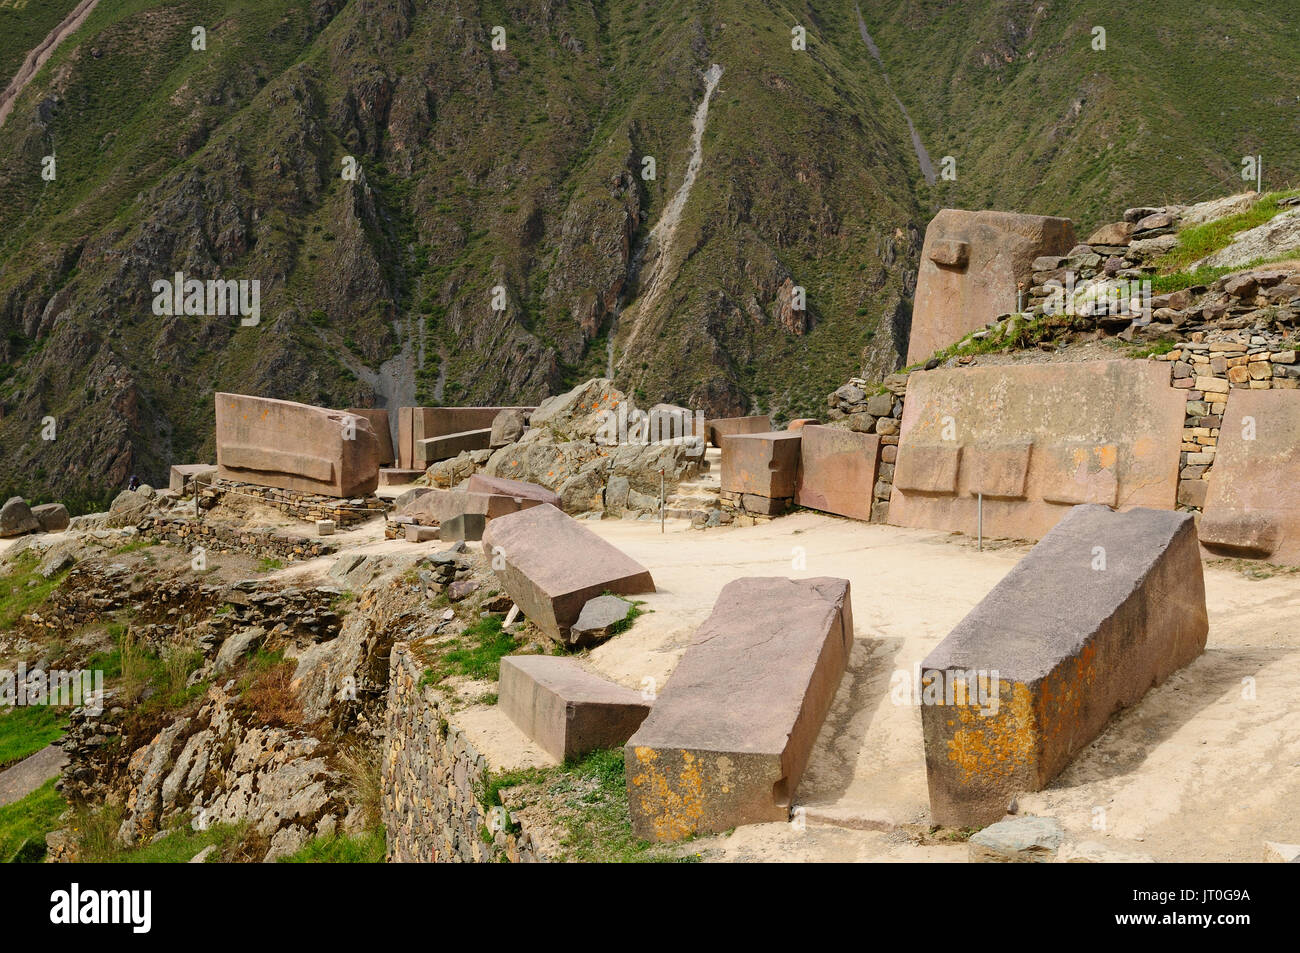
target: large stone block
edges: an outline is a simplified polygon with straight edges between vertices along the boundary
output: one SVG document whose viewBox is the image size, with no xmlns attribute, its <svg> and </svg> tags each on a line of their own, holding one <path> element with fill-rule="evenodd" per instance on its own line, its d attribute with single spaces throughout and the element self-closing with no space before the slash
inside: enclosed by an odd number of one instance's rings
<svg viewBox="0 0 1300 953">
<path fill-rule="evenodd" d="M 398 429 L 397 464 L 400 468 L 409 469 L 420 465 L 416 455 L 416 446 L 419 441 L 453 434 L 485 429 L 490 431 L 496 417 L 502 410 L 518 410 L 527 414 L 533 411 L 533 407 L 499 407 L 401 407 L 398 412 Z"/>
<path fill-rule="evenodd" d="M 976 534 L 979 496 L 983 494 L 983 533 L 988 536 L 1039 539 L 1077 503 L 1099 503 L 1123 509 L 1139 506 L 1173 510 L 1177 499 L 1179 458 L 1185 412 L 1185 394 L 1169 385 L 1169 368 L 1157 362 L 1120 360 L 1042 365 L 995 366 L 933 371 L 911 375 L 904 412 L 890 504 L 891 524 Z"/>
<path fill-rule="evenodd" d="M 480 472 L 472 475 L 466 485 L 466 489 L 473 492 L 506 496 L 543 503 L 549 503 L 557 508 L 561 507 L 560 497 L 554 492 L 534 483 L 491 476 L 485 473 Z"/>
<path fill-rule="evenodd" d="M 774 431 L 762 433 L 726 435 L 723 439 L 721 486 L 724 493 L 744 493 L 774 499 L 788 499 L 794 496 L 798 472 L 802 431 Z"/>
<path fill-rule="evenodd" d="M 169 477 L 169 489 L 173 492 L 179 494 L 184 493 L 187 483 L 192 480 L 210 484 L 217 474 L 218 469 L 216 465 L 202 464 L 190 464 L 188 465 L 174 465 L 170 468 Z"/>
<path fill-rule="evenodd" d="M 386 409 L 374 408 L 348 408 L 347 412 L 364 417 L 369 421 L 379 441 L 380 451 L 380 467 L 392 467 L 396 461 L 393 444 L 389 414 Z"/>
<path fill-rule="evenodd" d="M 575 658 L 539 655 L 505 656 L 501 659 L 498 705 L 516 726 L 558 762 L 576 758 L 591 751 L 623 745 L 649 713 L 651 705 L 639 693 L 585 671 Z"/>
<path fill-rule="evenodd" d="M 1066 254 L 1075 244 L 1074 229 L 1069 219 L 995 211 L 972 211 L 941 209 L 927 228 L 918 274 L 907 361 L 911 365 L 928 359 L 931 355 L 1019 306 L 1018 291 L 1023 290 L 1027 301 L 1035 257 Z"/>
<path fill-rule="evenodd" d="M 550 638 L 562 643 L 588 600 L 607 591 L 621 596 L 656 591 L 651 575 L 646 568 L 555 507 L 544 504 L 491 520 L 483 534 L 484 547 L 505 589 L 527 618 Z"/>
<path fill-rule="evenodd" d="M 707 436 L 709 443 L 716 447 L 721 447 L 723 438 L 730 435 L 760 433 L 770 432 L 772 428 L 769 415 L 729 418 L 718 418 L 708 420 L 706 424 Z"/>
<path fill-rule="evenodd" d="M 699 628 L 648 716 L 624 749 L 632 827 L 639 837 L 661 841 L 725 830 L 741 824 L 786 820 L 798 785 L 847 663 L 854 636 L 847 580 L 830 578 L 792 579 L 748 577 L 725 585 L 709 618 Z"/>
<path fill-rule="evenodd" d="M 421 487 L 404 495 L 394 509 L 394 515 L 410 516 L 419 524 L 443 523 L 456 517 L 471 514 L 481 515 L 489 520 L 533 506 L 540 505 L 537 500 L 489 493 L 481 493 L 458 489 L 450 490 Z"/>
<path fill-rule="evenodd" d="M 218 392 L 215 396 L 218 475 L 224 479 L 330 496 L 346 497 L 367 495 L 377 488 L 380 450 L 378 439 L 367 419 L 349 413 L 287 401 Z"/>
<path fill-rule="evenodd" d="M 799 430 L 802 440 L 795 502 L 801 506 L 862 520 L 870 520 L 874 486 L 877 478 L 880 444 L 880 436 L 807 423 Z"/>
<path fill-rule="evenodd" d="M 1300 565 L 1300 390 L 1233 390 L 1230 394 L 1220 430 L 1218 448 L 1210 474 L 1200 526 L 1200 539 L 1207 549 L 1216 554 L 1260 558 L 1283 564 Z"/>
<path fill-rule="evenodd" d="M 461 453 L 484 449 L 488 449 L 492 431 L 488 428 L 448 434 L 415 440 L 415 462 L 417 466 L 427 466 L 437 462 L 455 457 Z"/>
<path fill-rule="evenodd" d="M 932 823 L 948 826 L 984 826 L 1001 818 L 1017 792 L 1042 790 L 1101 731 L 1114 713 L 1138 702 L 1147 691 L 1203 652 L 1208 629 L 1204 586 L 1195 525 L 1190 514 L 1144 509 L 1118 513 L 1098 504 L 1074 507 L 921 664 L 922 718 Z"/>
</svg>

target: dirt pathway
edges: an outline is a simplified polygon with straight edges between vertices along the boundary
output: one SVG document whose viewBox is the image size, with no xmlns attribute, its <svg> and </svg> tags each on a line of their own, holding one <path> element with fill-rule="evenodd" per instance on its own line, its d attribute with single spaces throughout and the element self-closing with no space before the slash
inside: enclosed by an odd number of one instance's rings
<svg viewBox="0 0 1300 953">
<path fill-rule="evenodd" d="M 69 759 L 61 748 L 54 745 L 50 745 L 0 773 L 0 807 L 15 803 L 34 791 L 51 778 L 57 777 Z"/>
<path fill-rule="evenodd" d="M 30 52 L 16 75 L 0 95 L 0 128 L 4 125 L 17 99 L 63 41 L 80 27 L 97 5 L 100 0 L 84 0 L 34 49 Z"/>
</svg>

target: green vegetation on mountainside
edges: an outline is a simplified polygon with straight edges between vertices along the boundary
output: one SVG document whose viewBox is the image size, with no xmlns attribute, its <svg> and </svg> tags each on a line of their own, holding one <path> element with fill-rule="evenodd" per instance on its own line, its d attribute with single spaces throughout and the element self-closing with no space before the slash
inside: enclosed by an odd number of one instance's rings
<svg viewBox="0 0 1300 953">
<path fill-rule="evenodd" d="M 1135 5 L 1098 0 L 996 0 L 956 4 L 942 0 L 901 0 L 892 4 L 862 3 L 863 14 L 901 98 L 906 102 L 935 163 L 946 154 L 957 159 L 957 180 L 938 182 L 927 197 L 931 206 L 990 207 L 1074 217 L 1080 240 L 1127 206 L 1198 201 L 1250 187 L 1241 178 L 1242 156 L 1263 155 L 1266 187 L 1300 180 L 1300 63 L 1293 52 L 1300 47 L 1300 25 L 1283 7 L 1233 0 L 1197 7 L 1194 16 L 1180 0 L 1149 0 Z M 1093 50 L 1094 26 L 1104 27 L 1106 50 Z"/>
<path fill-rule="evenodd" d="M 104 0 L 22 94 L 0 138 L 0 485 L 26 493 L 67 492 L 91 501 L 135 473 L 157 483 L 170 463 L 212 457 L 212 393 L 228 389 L 339 407 L 413 398 L 423 403 L 529 403 L 605 369 L 612 341 L 616 382 L 643 403 L 666 399 L 721 413 L 817 414 L 826 392 L 855 373 L 880 378 L 900 361 L 922 232 L 935 206 L 998 207 L 1075 216 L 1081 235 L 1128 204 L 1191 200 L 1233 188 L 1241 154 L 1263 154 L 1266 183 L 1283 183 L 1300 171 L 1295 24 L 1246 0 L 1227 0 L 1193 19 L 1170 0 L 1114 9 L 1098 0 L 986 0 L 976 3 L 907 0 L 863 6 L 890 78 L 935 162 L 954 155 L 958 180 L 924 186 L 901 113 L 858 31 L 854 2 L 611 2 L 549 6 L 485 0 L 470 10 L 388 0 Z M 154 316 L 152 282 L 183 270 L 188 277 L 260 280 L 261 324 L 244 328 L 232 317 Z M 634 282 L 633 258 L 683 182 L 705 69 L 725 68 L 710 105 L 698 176 L 663 263 Z M 390 374 L 379 367 L 405 347 L 414 366 Z M 792 287 L 806 290 L 807 316 L 786 307 Z M 1107 26 L 1107 51 L 1090 50 L 1092 25 Z M 807 28 L 807 51 L 791 50 L 792 26 Z M 57 180 L 39 177 L 45 155 L 57 155 Z M 206 28 L 207 50 L 191 48 L 192 28 Z M 347 156 L 361 169 L 355 183 L 341 177 Z M 46 419 L 57 422 L 57 440 L 41 439 Z M 655 158 L 656 177 L 643 179 L 644 157 Z M 504 49 L 493 49 L 494 27 L 504 27 Z"/>
</svg>

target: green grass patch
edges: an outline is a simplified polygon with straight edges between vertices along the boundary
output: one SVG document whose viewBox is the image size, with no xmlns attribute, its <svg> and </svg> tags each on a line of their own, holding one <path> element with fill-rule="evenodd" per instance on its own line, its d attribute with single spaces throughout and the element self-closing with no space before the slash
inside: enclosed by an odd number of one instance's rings
<svg viewBox="0 0 1300 953">
<path fill-rule="evenodd" d="M 155 545 L 153 540 L 140 539 L 125 544 L 117 548 L 114 552 L 119 555 L 134 553 Z"/>
<path fill-rule="evenodd" d="M 68 806 L 54 787 L 56 779 L 51 779 L 34 791 L 18 801 L 0 808 L 0 863 L 36 863 L 42 861 L 46 853 L 45 835 L 60 827 L 59 819 Z"/>
<path fill-rule="evenodd" d="M 337 834 L 314 838 L 293 854 L 278 859 L 282 863 L 345 863 L 364 864 L 383 863 L 386 855 L 386 835 L 383 828 L 369 830 L 353 837 Z"/>
<path fill-rule="evenodd" d="M 627 798 L 623 750 L 617 748 L 593 752 L 578 760 L 553 768 L 534 768 L 487 776 L 479 797 L 488 810 L 501 804 L 501 790 L 522 785 L 532 786 L 552 817 L 562 825 L 560 861 L 605 863 L 694 862 L 699 859 L 694 855 L 681 856 L 676 850 L 637 837 L 632 830 Z"/>
<path fill-rule="evenodd" d="M 125 847 L 117 841 L 116 834 L 121 821 L 120 809 L 106 806 L 92 811 L 79 812 L 73 822 L 73 830 L 78 839 L 80 863 L 186 863 L 210 845 L 218 847 L 208 859 L 217 860 L 227 850 L 239 844 L 245 837 L 247 826 L 243 824 L 225 824 L 213 825 L 203 830 L 195 830 L 189 822 L 175 827 L 156 841 L 134 847 Z"/>
<path fill-rule="evenodd" d="M 1291 190 L 1286 192 L 1271 192 L 1264 195 L 1250 208 L 1244 212 L 1213 221 L 1187 227 L 1178 232 L 1178 244 L 1154 263 L 1163 271 L 1181 271 L 1189 265 L 1230 245 L 1236 234 L 1264 224 L 1287 209 L 1278 205 L 1280 200 L 1300 194 L 1300 190 Z"/>
<path fill-rule="evenodd" d="M 259 565 L 259 569 L 263 572 L 273 572 L 284 568 L 285 564 L 283 561 L 277 558 L 268 557 L 260 560 Z"/>
<path fill-rule="evenodd" d="M 39 562 L 36 554 L 28 552 L 20 555 L 15 561 L 9 573 L 0 578 L 0 630 L 12 629 L 23 615 L 27 615 L 43 604 L 66 577 L 69 570 L 65 570 L 46 580 L 37 570 Z"/>
<path fill-rule="evenodd" d="M 68 717 L 66 712 L 48 705 L 37 706 L 0 707 L 0 769 L 7 767 L 43 749 L 63 735 L 67 728 Z"/>
<path fill-rule="evenodd" d="M 499 678 L 499 660 L 514 651 L 519 646 L 519 640 L 504 630 L 502 619 L 494 615 L 478 620 L 465 630 L 450 649 L 443 654 L 436 664 L 425 671 L 421 681 L 422 686 L 438 684 L 453 676 L 462 676 L 478 680 L 494 680 Z"/>
</svg>

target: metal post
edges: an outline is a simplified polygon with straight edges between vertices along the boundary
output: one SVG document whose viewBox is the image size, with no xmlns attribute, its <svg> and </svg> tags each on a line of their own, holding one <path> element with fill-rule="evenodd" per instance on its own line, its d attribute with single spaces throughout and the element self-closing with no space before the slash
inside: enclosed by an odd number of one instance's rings
<svg viewBox="0 0 1300 953">
<path fill-rule="evenodd" d="M 661 524 L 661 534 L 665 532 L 666 501 L 665 496 L 665 473 L 662 467 L 660 471 L 661 477 L 661 495 L 660 502 Z"/>
<path fill-rule="evenodd" d="M 977 541 L 978 551 L 982 553 L 982 492 L 977 494 Z"/>
</svg>

